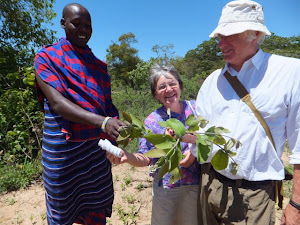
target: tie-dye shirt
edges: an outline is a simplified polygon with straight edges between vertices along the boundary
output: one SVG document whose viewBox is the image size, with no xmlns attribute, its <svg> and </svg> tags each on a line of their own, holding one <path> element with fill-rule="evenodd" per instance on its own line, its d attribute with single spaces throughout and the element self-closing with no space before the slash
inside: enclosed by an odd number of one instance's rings
<svg viewBox="0 0 300 225">
<path fill-rule="evenodd" d="M 196 159 L 191 166 L 187 168 L 181 167 L 182 173 L 182 178 L 175 183 L 171 184 L 169 182 L 171 175 L 170 173 L 166 174 L 159 182 L 159 186 L 163 186 L 164 188 L 169 189 L 180 186 L 185 185 L 199 185 L 199 180 L 200 168 Z M 146 128 L 151 129 L 154 134 L 161 134 L 165 133 L 165 128 L 159 125 L 158 121 L 165 121 L 170 118 L 167 113 L 167 109 L 163 106 L 162 106 L 150 114 L 145 120 L 145 124 Z M 194 111 L 195 107 L 195 100 L 189 101 L 182 101 L 183 107 L 183 113 L 179 113 L 171 112 L 171 118 L 175 118 L 179 120 L 186 126 L 185 122 L 187 117 L 191 114 L 195 115 Z M 140 140 L 138 152 L 143 154 L 154 148 L 154 146 L 144 138 L 141 138 Z M 188 150 L 188 143 L 181 142 L 182 150 L 182 154 Z M 158 177 L 158 169 L 154 174 L 150 172 L 150 176 Z M 152 166 L 158 159 L 151 159 Z"/>
</svg>

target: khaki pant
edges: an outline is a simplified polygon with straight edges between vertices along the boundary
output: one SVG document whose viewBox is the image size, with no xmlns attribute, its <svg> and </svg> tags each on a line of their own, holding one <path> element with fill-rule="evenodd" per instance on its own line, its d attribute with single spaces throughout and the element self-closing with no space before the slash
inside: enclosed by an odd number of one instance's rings
<svg viewBox="0 0 300 225">
<path fill-rule="evenodd" d="M 227 178 L 215 171 L 210 164 L 203 164 L 201 167 L 200 192 L 198 206 L 198 215 L 199 225 L 217 225 L 222 224 L 227 225 L 232 224 L 245 225 L 275 225 L 275 190 L 273 181 L 266 181 L 254 182 L 243 180 L 236 181 Z"/>
<path fill-rule="evenodd" d="M 159 187 L 156 179 L 154 179 L 153 186 L 152 216 L 151 221 L 151 225 L 198 225 L 197 216 L 197 199 L 199 195 L 199 185 L 187 185 L 174 188 L 170 189 L 164 189 L 163 187 Z"/>
</svg>

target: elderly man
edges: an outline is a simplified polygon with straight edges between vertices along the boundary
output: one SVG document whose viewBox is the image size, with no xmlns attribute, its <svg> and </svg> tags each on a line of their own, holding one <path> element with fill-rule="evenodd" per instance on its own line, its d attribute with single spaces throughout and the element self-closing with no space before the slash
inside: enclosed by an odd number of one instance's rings
<svg viewBox="0 0 300 225">
<path fill-rule="evenodd" d="M 237 151 L 233 159 L 239 166 L 236 175 L 232 174 L 230 166 L 224 170 L 216 171 L 210 164 L 211 157 L 201 167 L 199 214 L 200 224 L 206 225 L 225 224 L 256 224 L 263 225 L 275 223 L 274 211 L 275 199 L 275 180 L 284 180 L 284 168 L 281 158 L 287 139 L 291 150 L 290 163 L 294 165 L 294 182 L 291 200 L 285 209 L 282 218 L 282 224 L 299 224 L 300 218 L 300 137 L 299 133 L 300 123 L 300 60 L 266 53 L 259 49 L 266 35 L 271 35 L 264 23 L 263 7 L 254 1 L 239 0 L 230 2 L 224 7 L 217 27 L 209 37 L 215 37 L 226 62 L 225 68 L 214 71 L 204 82 L 198 94 L 196 104 L 196 112 L 209 120 L 211 126 L 222 126 L 230 130 L 229 136 L 239 140 L 243 145 Z M 267 123 L 265 129 L 250 108 L 239 96 L 232 85 L 229 82 L 230 78 L 236 77 L 250 94 L 253 103 Z M 212 156 L 217 152 L 217 147 L 213 145 Z M 271 134 L 267 135 L 268 126 Z"/>
<path fill-rule="evenodd" d="M 60 26 L 65 30 L 66 38 L 61 38 L 58 43 L 45 46 L 37 53 L 34 64 L 36 72 L 37 89 L 45 114 L 45 118 L 43 134 L 42 159 L 44 173 L 43 178 L 44 182 L 48 224 L 73 224 L 74 222 L 82 224 L 106 224 L 106 217 L 111 215 L 113 199 L 113 190 L 111 170 L 111 165 L 106 156 L 106 152 L 97 145 L 100 138 L 114 140 L 119 136 L 118 130 L 124 123 L 114 117 L 118 117 L 118 112 L 112 103 L 111 94 L 110 77 L 107 71 L 107 65 L 95 57 L 87 45 L 92 33 L 91 17 L 87 9 L 80 4 L 72 3 L 64 7 Z"/>
</svg>

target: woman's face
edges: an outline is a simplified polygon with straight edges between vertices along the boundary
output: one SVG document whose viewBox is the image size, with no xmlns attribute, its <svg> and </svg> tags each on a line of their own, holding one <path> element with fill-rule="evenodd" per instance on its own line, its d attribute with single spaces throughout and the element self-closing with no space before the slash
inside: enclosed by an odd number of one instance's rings
<svg viewBox="0 0 300 225">
<path fill-rule="evenodd" d="M 166 108 L 170 108 L 179 102 L 181 94 L 181 91 L 179 83 L 173 75 L 169 74 L 168 78 L 164 76 L 162 76 L 158 79 L 156 87 L 155 96 L 155 98 L 161 102 L 164 106 Z"/>
</svg>

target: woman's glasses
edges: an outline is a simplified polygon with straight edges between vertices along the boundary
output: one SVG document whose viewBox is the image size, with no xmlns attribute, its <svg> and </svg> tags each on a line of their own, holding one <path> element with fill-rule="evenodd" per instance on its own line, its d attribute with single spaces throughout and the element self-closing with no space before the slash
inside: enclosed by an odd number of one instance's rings
<svg viewBox="0 0 300 225">
<path fill-rule="evenodd" d="M 158 91 L 165 91 L 167 88 L 168 85 L 170 88 L 176 88 L 178 85 L 178 83 L 174 81 L 171 81 L 171 82 L 164 84 L 159 85 L 157 88 Z"/>
</svg>

